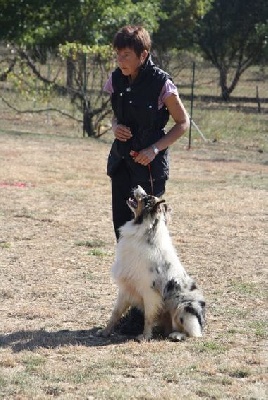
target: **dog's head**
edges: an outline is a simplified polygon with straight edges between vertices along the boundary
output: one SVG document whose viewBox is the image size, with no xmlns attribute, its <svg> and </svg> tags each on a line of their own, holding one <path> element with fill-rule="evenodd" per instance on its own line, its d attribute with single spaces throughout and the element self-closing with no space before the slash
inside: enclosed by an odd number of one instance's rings
<svg viewBox="0 0 268 400">
<path fill-rule="evenodd" d="M 166 204 L 162 204 L 166 201 L 160 198 L 150 195 L 145 192 L 141 186 L 137 186 L 133 191 L 133 196 L 128 199 L 127 204 L 134 214 L 134 219 L 135 223 L 142 223 L 145 218 L 150 216 L 153 217 L 160 213 L 166 214 L 167 208 Z"/>
</svg>

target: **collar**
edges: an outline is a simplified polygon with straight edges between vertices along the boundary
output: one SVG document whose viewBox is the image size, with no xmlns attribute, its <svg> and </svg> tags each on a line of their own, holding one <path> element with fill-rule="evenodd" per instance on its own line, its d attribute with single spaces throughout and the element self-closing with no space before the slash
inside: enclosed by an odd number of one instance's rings
<svg viewBox="0 0 268 400">
<path fill-rule="evenodd" d="M 148 73 L 151 68 L 155 66 L 155 65 L 152 60 L 150 53 L 149 53 L 146 58 L 143 64 L 140 66 L 138 74 L 132 83 L 132 84 L 136 84 Z"/>
</svg>

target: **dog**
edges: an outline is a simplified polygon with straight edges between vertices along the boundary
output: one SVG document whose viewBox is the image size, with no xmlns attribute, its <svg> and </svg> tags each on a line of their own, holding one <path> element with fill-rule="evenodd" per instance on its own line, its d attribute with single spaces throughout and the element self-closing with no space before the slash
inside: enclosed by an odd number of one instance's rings
<svg viewBox="0 0 268 400">
<path fill-rule="evenodd" d="M 144 332 L 135 339 L 139 341 L 146 341 L 152 338 L 154 327 L 163 325 L 166 334 L 171 340 L 178 341 L 184 340 L 186 336 L 193 337 L 200 337 L 204 326 L 205 316 L 205 303 L 203 295 L 192 278 L 187 274 L 179 259 L 171 240 L 167 225 L 168 208 L 164 200 L 146 193 L 140 185 L 133 190 L 133 196 L 126 201 L 134 215 L 133 219 L 125 223 L 120 229 L 120 237 L 117 244 L 115 260 L 112 269 L 112 276 L 119 289 L 117 299 L 110 319 L 106 327 L 98 332 L 100 336 L 107 337 L 112 333 L 121 318 L 131 305 L 143 311 L 144 315 Z"/>
</svg>

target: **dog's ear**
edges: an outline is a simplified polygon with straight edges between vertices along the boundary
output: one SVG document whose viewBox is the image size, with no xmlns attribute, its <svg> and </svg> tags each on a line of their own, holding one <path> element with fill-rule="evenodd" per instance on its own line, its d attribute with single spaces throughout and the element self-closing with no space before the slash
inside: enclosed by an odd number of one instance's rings
<svg viewBox="0 0 268 400">
<path fill-rule="evenodd" d="M 154 204 L 154 205 L 152 209 L 153 212 L 156 212 L 161 211 L 161 204 L 165 202 L 165 200 L 163 199 L 158 201 Z"/>
<path fill-rule="evenodd" d="M 168 223 L 170 220 L 171 209 L 170 206 L 165 203 L 162 207 L 163 211 L 166 224 L 168 224 Z"/>
<path fill-rule="evenodd" d="M 163 203 L 165 203 L 165 201 L 166 200 L 162 199 L 157 202 L 157 205 L 160 209 L 160 205 Z M 163 205 L 164 209 L 166 208 L 166 204 Z"/>
<path fill-rule="evenodd" d="M 166 203 L 163 205 L 165 213 L 168 214 L 166 213 L 171 213 L 172 211 L 171 207 Z"/>
</svg>

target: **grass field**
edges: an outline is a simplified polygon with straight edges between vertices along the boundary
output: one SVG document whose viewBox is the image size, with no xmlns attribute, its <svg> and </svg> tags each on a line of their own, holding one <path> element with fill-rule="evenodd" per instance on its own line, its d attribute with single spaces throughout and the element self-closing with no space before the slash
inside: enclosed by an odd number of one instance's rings
<svg viewBox="0 0 268 400">
<path fill-rule="evenodd" d="M 268 123 L 267 101 L 262 104 L 262 113 L 257 113 L 257 104 L 209 103 L 197 98 L 194 105 L 193 119 L 206 141 L 193 126 L 191 150 L 187 134 L 171 148 L 171 171 L 165 198 L 172 210 L 169 227 L 174 244 L 185 267 L 203 289 L 207 303 L 207 322 L 203 338 L 177 343 L 157 339 L 139 344 L 131 338 L 117 334 L 106 340 L 95 335 L 97 329 L 103 326 L 110 315 L 117 290 L 110 277 L 110 267 L 114 258 L 115 241 L 111 220 L 110 182 L 106 174 L 106 160 L 112 138 L 110 132 L 99 140 L 82 138 L 81 125 L 52 113 L 15 113 L 0 101 L 0 308 L 1 312 L 0 349 L 0 400 L 39 400 L 56 398 L 61 400 L 154 399 L 264 400 L 268 399 L 267 348 L 267 255 Z M 244 76 L 234 95 L 254 97 L 257 84 L 263 99 L 267 93 L 267 71 L 252 70 Z M 196 75 L 196 95 L 219 96 L 216 72 L 199 68 Z M 29 104 L 2 81 L 0 88 L 14 106 L 25 110 L 29 105 L 44 108 L 31 100 Z M 191 73 L 189 69 L 181 73 L 178 83 L 181 93 L 189 96 Z M 58 108 L 66 109 L 66 98 L 55 99 Z M 184 103 L 190 111 L 188 97 Z"/>
<path fill-rule="evenodd" d="M 205 143 L 195 131 L 192 150 L 187 150 L 187 135 L 173 147 L 171 153 L 171 174 L 165 197 L 172 210 L 170 229 L 173 241 L 187 270 L 202 287 L 207 301 L 207 323 L 203 338 L 177 343 L 156 339 L 148 343 L 139 344 L 127 337 L 115 335 L 106 340 L 95 336 L 97 328 L 104 325 L 110 314 L 116 294 L 116 288 L 110 279 L 110 267 L 113 261 L 115 241 L 111 223 L 110 182 L 105 173 L 109 144 L 95 140 L 53 135 L 49 125 L 43 126 L 48 134 L 20 133 L 19 127 L 12 132 L 2 128 L 0 132 L 0 221 L 0 266 L 1 274 L 0 287 L 1 321 L 0 344 L 0 398 L 8 400 L 56 399 L 232 399 L 263 400 L 267 398 L 267 256 L 265 249 L 267 238 L 267 154 L 264 136 L 268 132 L 263 118 L 255 137 L 241 134 L 224 136 L 222 128 L 218 136 Z M 228 112 L 227 126 L 233 119 L 240 127 L 242 114 Z M 261 119 L 265 116 L 252 116 L 251 127 L 256 125 L 255 117 Z M 222 116 L 215 125 L 224 124 Z M 249 132 L 250 122 L 244 125 Z M 208 125 L 205 134 L 211 129 Z"/>
</svg>

